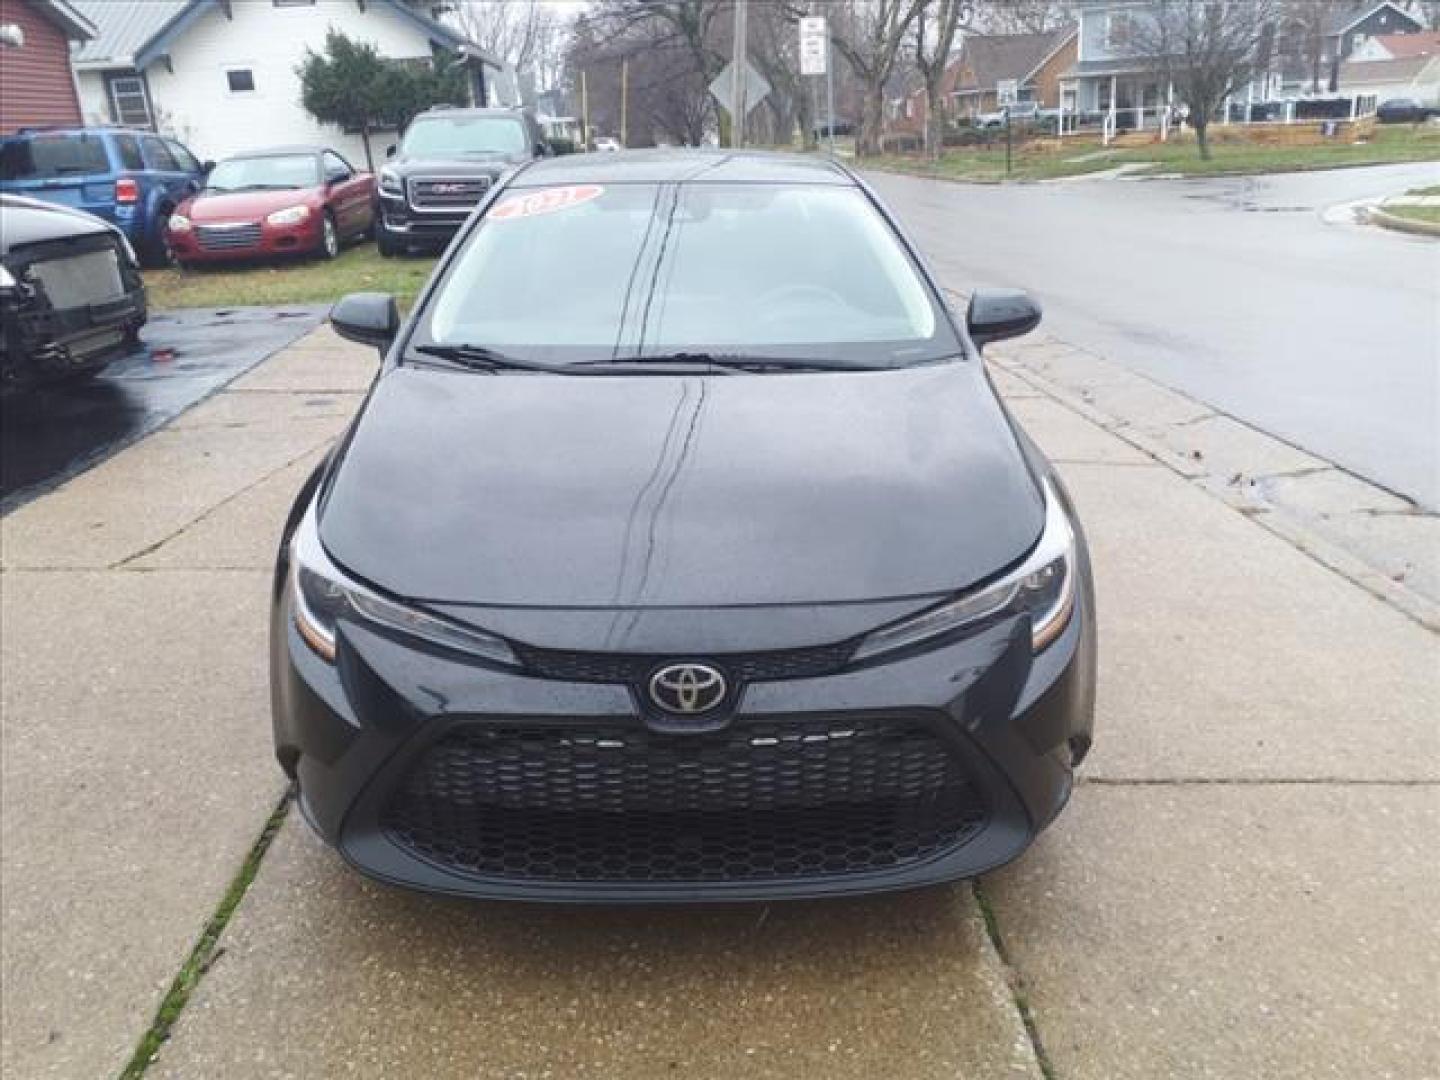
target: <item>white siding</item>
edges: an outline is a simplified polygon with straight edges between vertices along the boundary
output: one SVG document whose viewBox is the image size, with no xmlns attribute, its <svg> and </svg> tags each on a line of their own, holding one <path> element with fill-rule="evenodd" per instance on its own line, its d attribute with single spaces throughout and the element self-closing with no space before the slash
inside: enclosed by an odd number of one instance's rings
<svg viewBox="0 0 1440 1080">
<path fill-rule="evenodd" d="M 233 20 L 216 9 L 199 18 L 172 46 L 173 74 L 162 61 L 151 65 L 147 72 L 158 128 L 184 142 L 198 157 L 218 160 L 237 152 L 288 143 L 312 143 L 334 147 L 362 171 L 367 165 L 361 138 L 317 121 L 303 108 L 297 68 L 308 48 L 322 52 L 327 28 L 333 25 L 354 39 L 371 43 L 387 58 L 427 58 L 432 54 L 426 37 L 385 4 L 368 4 L 363 14 L 354 0 L 321 0 L 313 6 L 276 7 L 267 0 L 232 0 Z M 87 115 L 93 99 L 104 112 L 103 85 L 98 75 L 81 75 L 81 89 Z M 247 93 L 230 93 L 226 71 L 245 67 L 253 72 L 255 90 Z M 382 163 L 391 134 L 371 136 L 376 167 Z"/>
<path fill-rule="evenodd" d="M 91 125 L 107 124 L 111 122 L 103 77 L 101 72 L 76 72 L 77 83 L 82 111 L 85 123 Z"/>
</svg>

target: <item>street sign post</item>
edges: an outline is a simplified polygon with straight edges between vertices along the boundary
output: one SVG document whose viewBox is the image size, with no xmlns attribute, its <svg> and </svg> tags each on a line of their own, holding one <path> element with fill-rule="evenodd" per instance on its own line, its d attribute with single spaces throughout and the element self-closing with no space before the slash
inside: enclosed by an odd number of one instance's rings
<svg viewBox="0 0 1440 1080">
<path fill-rule="evenodd" d="M 827 19 L 823 16 L 807 16 L 799 19 L 799 50 L 802 76 L 826 77 L 827 107 L 826 131 L 830 155 L 834 156 L 833 66 L 830 62 L 830 45 Z M 818 82 L 813 96 L 818 100 Z"/>
</svg>

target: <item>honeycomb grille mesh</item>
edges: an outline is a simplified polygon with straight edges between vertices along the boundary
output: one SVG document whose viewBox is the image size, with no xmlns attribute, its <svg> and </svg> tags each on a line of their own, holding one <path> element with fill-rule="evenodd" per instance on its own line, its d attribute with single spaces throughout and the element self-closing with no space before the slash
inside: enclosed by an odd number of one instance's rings
<svg viewBox="0 0 1440 1080">
<path fill-rule="evenodd" d="M 539 648 L 516 643 L 515 648 L 523 665 L 537 677 L 568 681 L 639 684 L 646 680 L 657 665 L 673 657 L 649 656 L 637 654 L 571 651 Z M 715 660 L 731 680 L 740 683 L 759 681 L 817 677 L 835 672 L 845 666 L 857 645 L 853 640 L 835 644 L 743 654 L 732 654 L 702 658 Z"/>
<path fill-rule="evenodd" d="M 426 752 L 393 796 L 381 820 L 390 838 L 418 855 L 453 870 L 488 877 L 579 882 L 756 880 L 838 875 L 891 868 L 930 857 L 967 839 L 984 825 L 984 803 L 949 749 L 922 724 L 902 721 L 817 720 L 741 725 L 707 736 L 666 736 L 638 727 L 465 726 L 449 733 Z"/>
</svg>

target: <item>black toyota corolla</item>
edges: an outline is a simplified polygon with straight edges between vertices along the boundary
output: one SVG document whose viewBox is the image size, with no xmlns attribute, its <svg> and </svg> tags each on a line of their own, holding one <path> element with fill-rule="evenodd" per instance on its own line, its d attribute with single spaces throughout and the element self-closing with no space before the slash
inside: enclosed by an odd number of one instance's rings
<svg viewBox="0 0 1440 1080">
<path fill-rule="evenodd" d="M 976 874 L 1016 857 L 1063 806 L 1091 737 L 1095 667 L 1093 594 L 1084 540 L 1061 481 L 998 400 L 977 348 L 1033 328 L 1040 311 L 1024 294 L 976 291 L 960 322 L 892 219 L 859 180 L 827 160 L 721 152 L 596 155 L 538 161 L 496 186 L 451 247 L 407 320 L 387 295 L 350 295 L 331 314 L 340 335 L 384 349 L 383 367 L 355 423 L 294 504 L 277 564 L 273 616 L 273 703 L 277 752 L 310 824 L 360 870 L 392 883 L 470 896 L 553 900 L 673 901 L 814 896 L 912 887 Z"/>
</svg>

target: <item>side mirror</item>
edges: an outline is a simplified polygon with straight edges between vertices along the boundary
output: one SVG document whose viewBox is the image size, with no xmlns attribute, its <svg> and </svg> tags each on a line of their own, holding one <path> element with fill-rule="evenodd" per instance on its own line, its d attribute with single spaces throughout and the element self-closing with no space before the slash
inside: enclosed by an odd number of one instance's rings
<svg viewBox="0 0 1440 1080">
<path fill-rule="evenodd" d="M 401 323 L 395 297 L 389 293 L 360 292 L 343 296 L 331 309 L 330 321 L 337 334 L 350 341 L 371 345 L 384 351 L 394 339 Z"/>
<path fill-rule="evenodd" d="M 1041 321 L 1042 311 L 1038 303 L 1025 292 L 1017 290 L 979 289 L 973 293 L 967 310 L 966 319 L 968 333 L 977 348 L 991 342 L 1021 336 L 1033 330 Z"/>
<path fill-rule="evenodd" d="M 202 173 L 208 175 L 216 166 L 216 161 L 207 159 L 201 165 L 201 169 Z"/>
<path fill-rule="evenodd" d="M 397 152 L 397 144 L 390 144 L 386 150 L 386 158 L 393 158 Z"/>
</svg>

